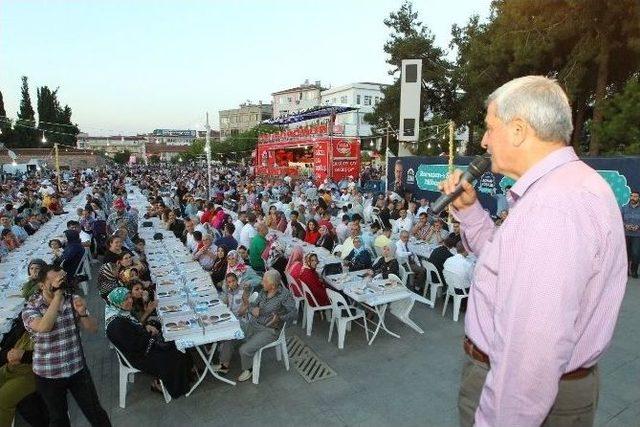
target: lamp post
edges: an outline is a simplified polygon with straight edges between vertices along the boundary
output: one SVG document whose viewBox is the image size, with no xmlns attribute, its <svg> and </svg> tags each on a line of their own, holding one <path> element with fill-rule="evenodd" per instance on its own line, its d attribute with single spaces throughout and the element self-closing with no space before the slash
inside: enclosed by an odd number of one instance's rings
<svg viewBox="0 0 640 427">
<path fill-rule="evenodd" d="M 61 180 L 60 171 L 59 156 L 58 143 L 54 141 L 54 153 L 55 167 L 57 179 L 56 181 L 57 185 L 58 192 L 61 192 Z M 47 141 L 44 130 L 42 133 L 42 137 L 41 141 L 43 144 L 48 142 Z"/>
<path fill-rule="evenodd" d="M 211 128 L 209 122 L 209 116 L 207 111 L 206 116 L 206 140 L 205 147 L 207 166 L 208 185 L 207 190 L 208 200 L 212 199 L 211 198 L 211 182 L 212 178 L 211 171 L 211 157 L 210 134 L 210 130 Z"/>
</svg>

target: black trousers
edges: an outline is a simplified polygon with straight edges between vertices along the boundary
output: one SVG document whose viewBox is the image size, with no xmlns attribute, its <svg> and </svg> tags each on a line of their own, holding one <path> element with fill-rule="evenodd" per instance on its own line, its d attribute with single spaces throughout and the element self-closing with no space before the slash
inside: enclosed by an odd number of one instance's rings
<svg viewBox="0 0 640 427">
<path fill-rule="evenodd" d="M 110 427 L 111 423 L 105 410 L 101 407 L 97 393 L 89 371 L 86 367 L 77 373 L 67 378 L 58 378 L 52 379 L 41 377 L 36 375 L 36 388 L 45 401 L 48 410 L 50 422 L 50 426 L 70 427 L 70 421 L 68 417 L 67 391 L 70 391 L 84 415 L 93 427 Z"/>
</svg>

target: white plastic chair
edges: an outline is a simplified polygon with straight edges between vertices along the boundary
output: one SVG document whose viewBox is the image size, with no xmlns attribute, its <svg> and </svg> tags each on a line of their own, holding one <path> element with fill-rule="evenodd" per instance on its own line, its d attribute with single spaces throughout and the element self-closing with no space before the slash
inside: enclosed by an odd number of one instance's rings
<svg viewBox="0 0 640 427">
<path fill-rule="evenodd" d="M 76 269 L 74 276 L 82 275 L 86 275 L 88 279 L 84 281 L 78 283 L 78 286 L 82 289 L 85 296 L 88 295 L 88 280 L 92 279 L 90 261 L 88 254 L 88 250 L 85 248 L 83 256 Z"/>
<path fill-rule="evenodd" d="M 283 359 L 284 364 L 287 371 L 289 370 L 289 357 L 287 348 L 285 332 L 286 323 L 282 328 L 279 336 L 277 340 L 262 347 L 254 354 L 253 359 L 252 380 L 253 384 L 259 384 L 260 369 L 261 365 L 262 351 L 271 348 L 275 347 L 276 355 L 276 359 L 279 360 Z"/>
<path fill-rule="evenodd" d="M 127 382 L 133 383 L 135 374 L 141 371 L 133 367 L 120 350 L 114 345 L 114 348 L 116 352 L 119 364 L 119 406 L 124 409 L 126 406 Z M 171 397 L 164 386 L 162 380 L 160 380 L 163 395 L 166 403 L 171 402 Z"/>
<path fill-rule="evenodd" d="M 461 303 L 463 299 L 468 297 L 467 289 L 468 289 L 471 283 L 467 283 L 457 274 L 443 269 L 443 274 L 447 284 L 446 296 L 443 308 L 442 316 L 446 315 L 445 314 L 448 302 L 450 296 L 453 297 L 453 320 L 457 322 L 459 314 Z M 464 294 L 457 294 L 454 289 L 460 289 Z"/>
<path fill-rule="evenodd" d="M 294 320 L 294 324 L 298 322 L 297 317 L 298 319 L 300 305 L 303 305 L 303 311 L 304 309 L 305 299 L 304 294 L 301 288 L 296 281 L 290 274 L 289 272 L 285 272 L 285 276 L 287 279 L 287 284 L 290 291 L 295 304 L 296 310 L 296 319 Z M 303 314 L 302 327 L 304 327 L 306 323 L 306 318 Z M 296 296 L 296 292 L 299 296 Z"/>
<path fill-rule="evenodd" d="M 332 251 L 332 254 L 335 255 L 341 254 L 343 247 L 341 244 L 339 244 L 335 246 Z"/>
<path fill-rule="evenodd" d="M 328 296 L 331 302 L 332 310 L 328 341 L 331 341 L 334 325 L 337 324 L 338 340 L 338 348 L 343 350 L 346 331 L 352 321 L 362 318 L 367 342 L 369 341 L 369 333 L 365 314 L 364 310 L 348 305 L 343 295 L 330 289 L 327 289 Z"/>
<path fill-rule="evenodd" d="M 306 327 L 306 335 L 310 337 L 312 329 L 314 316 L 315 312 L 320 311 L 326 311 L 331 309 L 333 307 L 330 305 L 320 306 L 312 293 L 306 284 L 302 280 L 300 283 L 302 288 L 303 294 L 305 297 L 306 302 L 304 311 L 305 315 Z"/>
<path fill-rule="evenodd" d="M 412 280 L 414 274 L 410 267 L 406 261 L 400 262 L 402 260 L 398 259 L 400 279 L 404 286 L 411 289 L 412 285 L 413 285 Z"/>
<path fill-rule="evenodd" d="M 432 308 L 436 307 L 435 306 L 437 297 L 440 290 L 444 285 L 444 282 L 435 265 L 430 262 L 426 260 L 422 260 L 422 264 L 426 270 L 427 278 L 427 286 L 425 286 L 422 296 L 426 298 L 427 288 L 429 288 L 429 298 L 432 304 Z M 437 279 L 433 280 L 434 275 Z"/>
<path fill-rule="evenodd" d="M 249 298 L 249 302 L 252 303 L 256 301 L 259 295 L 259 293 L 258 292 L 253 292 L 250 296 Z"/>
</svg>

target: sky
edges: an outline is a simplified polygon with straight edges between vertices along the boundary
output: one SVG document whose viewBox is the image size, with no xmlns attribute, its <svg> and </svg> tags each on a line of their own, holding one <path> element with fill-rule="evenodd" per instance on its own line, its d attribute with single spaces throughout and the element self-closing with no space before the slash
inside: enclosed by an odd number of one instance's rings
<svg viewBox="0 0 640 427">
<path fill-rule="evenodd" d="M 58 99 L 73 109 L 72 121 L 90 135 L 127 135 L 149 132 L 156 128 L 203 129 L 207 110 L 213 130 L 218 128 L 218 110 L 233 108 L 248 100 L 270 102 L 272 92 L 319 80 L 325 88 L 363 81 L 392 83 L 383 47 L 390 33 L 382 21 L 401 6 L 402 0 L 325 0 L 321 2 L 278 0 L 263 1 L 129 0 L 84 1 L 0 0 L 0 87 L 8 116 L 15 119 L 19 107 L 21 75 L 28 76 L 32 102 L 36 106 L 36 86 L 59 87 Z M 415 0 L 414 5 L 421 19 L 432 31 L 438 46 L 448 49 L 453 23 L 464 25 L 472 14 L 488 16 L 490 0 Z"/>
</svg>

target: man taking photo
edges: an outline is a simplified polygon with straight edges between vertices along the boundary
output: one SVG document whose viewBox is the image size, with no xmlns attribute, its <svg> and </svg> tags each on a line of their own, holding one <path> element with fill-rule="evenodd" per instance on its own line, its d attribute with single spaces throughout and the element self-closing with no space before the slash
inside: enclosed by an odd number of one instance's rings
<svg viewBox="0 0 640 427">
<path fill-rule="evenodd" d="M 37 276 L 40 291 L 29 300 L 22 313 L 22 317 L 25 327 L 32 335 L 34 341 L 33 370 L 36 377 L 36 388 L 45 401 L 49 413 L 51 426 L 70 426 L 66 394 L 70 391 L 85 416 L 92 426 L 111 426 L 108 416 L 100 404 L 99 399 L 84 357 L 78 326 L 90 332 L 97 332 L 97 320 L 89 315 L 85 301 L 77 295 L 69 295 L 65 292 L 66 284 L 66 273 L 62 270 L 43 265 Z"/>
</svg>

